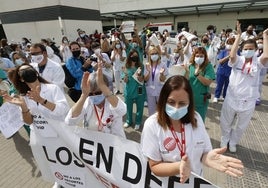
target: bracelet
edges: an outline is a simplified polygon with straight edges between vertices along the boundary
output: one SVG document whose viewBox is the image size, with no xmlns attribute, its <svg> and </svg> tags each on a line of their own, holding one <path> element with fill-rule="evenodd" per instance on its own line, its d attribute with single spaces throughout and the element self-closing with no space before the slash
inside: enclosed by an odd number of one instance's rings
<svg viewBox="0 0 268 188">
<path fill-rule="evenodd" d="M 108 98 L 114 95 L 115 94 L 111 93 L 110 94 L 105 96 L 105 98 Z"/>
<path fill-rule="evenodd" d="M 46 98 L 45 101 L 41 104 L 46 105 L 48 101 L 47 100 Z"/>
<path fill-rule="evenodd" d="M 22 111 L 23 114 L 25 114 L 29 112 L 30 110 L 28 108 L 28 110 L 24 112 Z"/>
</svg>

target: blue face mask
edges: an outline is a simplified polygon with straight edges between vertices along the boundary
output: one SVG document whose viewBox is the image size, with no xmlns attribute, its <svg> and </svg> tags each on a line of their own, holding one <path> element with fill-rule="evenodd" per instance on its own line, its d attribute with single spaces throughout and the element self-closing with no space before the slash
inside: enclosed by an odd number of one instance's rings
<svg viewBox="0 0 268 188">
<path fill-rule="evenodd" d="M 188 105 L 186 106 L 180 107 L 182 108 L 177 108 L 172 106 L 168 104 L 166 104 L 166 106 L 165 110 L 168 116 L 173 119 L 176 120 L 178 120 L 184 117 L 188 112 Z"/>
<path fill-rule="evenodd" d="M 95 105 L 98 105 L 102 102 L 104 102 L 102 101 L 106 98 L 105 97 L 102 93 L 101 95 L 97 95 L 91 96 L 90 97 L 91 102 Z"/>
</svg>

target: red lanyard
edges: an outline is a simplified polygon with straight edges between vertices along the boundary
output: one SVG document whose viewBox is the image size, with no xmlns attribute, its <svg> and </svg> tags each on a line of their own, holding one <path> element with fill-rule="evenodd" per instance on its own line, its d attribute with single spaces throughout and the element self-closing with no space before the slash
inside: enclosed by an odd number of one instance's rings
<svg viewBox="0 0 268 188">
<path fill-rule="evenodd" d="M 183 123 L 181 126 L 181 142 L 179 139 L 175 131 L 173 126 L 170 127 L 171 132 L 175 140 L 179 150 L 180 150 L 180 154 L 182 158 L 185 155 L 186 151 L 186 144 L 185 133 L 185 129 Z"/>
<path fill-rule="evenodd" d="M 103 127 L 102 123 L 102 119 L 104 112 L 104 105 L 101 113 L 101 114 L 100 118 L 96 107 L 94 104 L 94 108 L 98 121 L 98 131 L 101 131 Z"/>
<path fill-rule="evenodd" d="M 242 68 L 242 73 L 244 73 L 244 70 L 246 67 L 247 62 L 245 61 Z M 248 69 L 247 74 L 249 74 L 251 69 L 252 59 L 250 61 L 250 67 Z"/>
</svg>

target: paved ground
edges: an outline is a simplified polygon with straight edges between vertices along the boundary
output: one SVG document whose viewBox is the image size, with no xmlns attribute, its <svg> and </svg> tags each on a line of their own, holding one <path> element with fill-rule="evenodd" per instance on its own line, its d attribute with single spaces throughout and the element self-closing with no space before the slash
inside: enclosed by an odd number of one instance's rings
<svg viewBox="0 0 268 188">
<path fill-rule="evenodd" d="M 230 177 L 213 170 L 205 168 L 205 177 L 220 187 L 233 188 L 268 188 L 268 78 L 266 78 L 263 87 L 263 100 L 261 105 L 256 107 L 255 113 L 247 130 L 238 146 L 236 155 L 228 152 L 226 154 L 236 157 L 242 160 L 245 166 L 244 175 L 242 178 L 234 178 Z M 32 155 L 31 150 L 28 144 L 29 139 L 24 129 L 22 129 L 10 139 L 5 139 L 1 133 L 0 136 L 0 188 L 48 188 L 52 186 L 52 183 L 49 183 L 42 180 L 40 172 L 37 167 Z M 210 136 L 214 148 L 220 146 L 220 136 L 219 119 L 222 102 L 210 104 L 206 121 L 206 126 Z M 130 126 L 126 131 L 128 138 L 139 142 L 140 136 L 140 131 L 135 131 Z M 145 107 L 144 115 L 144 119 L 147 117 L 148 113 Z M 215 86 L 213 83 L 213 89 Z"/>
</svg>

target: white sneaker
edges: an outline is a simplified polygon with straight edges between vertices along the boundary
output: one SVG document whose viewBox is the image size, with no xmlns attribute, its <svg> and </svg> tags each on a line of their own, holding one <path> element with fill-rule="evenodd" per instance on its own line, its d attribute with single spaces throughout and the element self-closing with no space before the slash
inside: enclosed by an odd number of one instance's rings
<svg viewBox="0 0 268 188">
<path fill-rule="evenodd" d="M 218 98 L 215 97 L 213 100 L 213 103 L 217 103 L 218 102 Z"/>
<path fill-rule="evenodd" d="M 233 153 L 235 153 L 237 150 L 236 146 L 229 146 L 229 151 Z"/>
<path fill-rule="evenodd" d="M 123 128 L 128 128 L 130 125 L 127 123 L 126 122 L 123 126 L 125 127 Z"/>
<path fill-rule="evenodd" d="M 61 188 L 61 185 L 56 182 L 55 182 L 52 188 Z"/>
<path fill-rule="evenodd" d="M 219 100 L 224 101 L 225 97 L 224 99 L 223 97 Z"/>
<path fill-rule="evenodd" d="M 139 130 L 140 126 L 141 125 L 136 124 L 134 128 L 134 130 L 137 130 L 135 131 Z"/>
</svg>

